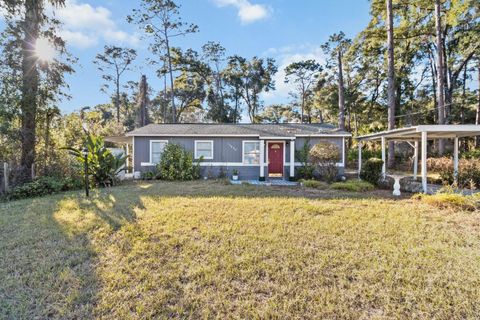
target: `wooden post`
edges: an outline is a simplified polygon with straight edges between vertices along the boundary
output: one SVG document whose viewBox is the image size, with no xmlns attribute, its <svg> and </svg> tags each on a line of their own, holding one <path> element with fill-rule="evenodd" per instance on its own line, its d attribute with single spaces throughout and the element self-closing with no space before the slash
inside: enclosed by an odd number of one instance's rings
<svg viewBox="0 0 480 320">
<path fill-rule="evenodd" d="M 459 155 L 458 157 L 459 149 L 459 138 L 457 137 L 455 137 L 454 142 L 454 183 L 458 184 L 459 163 Z"/>
<path fill-rule="evenodd" d="M 384 180 L 386 177 L 386 141 L 385 137 L 382 137 L 381 139 L 382 157 L 383 164 L 382 167 L 382 176 Z"/>
<path fill-rule="evenodd" d="M 4 185 L 4 191 L 7 193 L 9 190 L 9 167 L 7 162 L 5 162 L 3 166 L 3 168 L 4 174 L 3 172 L 4 177 L 3 181 Z"/>
<path fill-rule="evenodd" d="M 413 172 L 413 176 L 414 180 L 417 180 L 418 172 L 418 153 L 419 143 L 420 142 L 416 141 L 414 143 L 414 155 Z"/>
<path fill-rule="evenodd" d="M 421 135 L 421 157 L 422 157 L 421 161 L 422 179 L 422 184 L 423 192 L 427 194 L 427 132 L 422 132 Z"/>
<path fill-rule="evenodd" d="M 362 166 L 362 141 L 359 141 L 358 144 L 358 179 L 360 179 L 360 177 Z"/>
</svg>

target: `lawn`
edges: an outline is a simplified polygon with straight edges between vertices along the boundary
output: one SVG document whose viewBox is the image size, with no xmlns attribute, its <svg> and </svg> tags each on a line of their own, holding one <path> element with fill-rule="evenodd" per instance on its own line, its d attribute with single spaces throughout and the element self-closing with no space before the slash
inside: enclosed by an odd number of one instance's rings
<svg viewBox="0 0 480 320">
<path fill-rule="evenodd" d="M 116 319 L 143 318 L 288 318 L 380 319 L 403 318 L 446 319 L 477 318 L 480 312 L 480 214 L 439 209 L 409 198 L 396 200 L 385 197 L 388 192 L 350 193 L 338 190 L 308 190 L 277 187 L 232 186 L 211 180 L 186 183 L 140 183 L 95 192 L 91 200 L 85 200 L 80 192 L 0 204 L 0 318 L 93 318 Z"/>
</svg>

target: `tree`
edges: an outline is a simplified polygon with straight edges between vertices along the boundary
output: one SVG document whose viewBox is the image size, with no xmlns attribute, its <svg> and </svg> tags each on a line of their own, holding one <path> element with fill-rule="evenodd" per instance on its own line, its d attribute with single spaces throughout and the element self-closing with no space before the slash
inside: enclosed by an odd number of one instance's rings
<svg viewBox="0 0 480 320">
<path fill-rule="evenodd" d="M 137 96 L 137 113 L 135 121 L 135 127 L 137 128 L 145 126 L 149 124 L 150 120 L 148 110 L 149 101 L 148 94 L 148 87 L 146 75 L 142 75 Z"/>
<path fill-rule="evenodd" d="M 122 87 L 121 80 L 122 75 L 127 71 L 132 70 L 129 68 L 138 55 L 135 49 L 123 48 L 115 46 L 105 46 L 103 53 L 97 55 L 93 63 L 97 65 L 99 70 L 103 73 L 102 78 L 106 81 L 102 88 L 102 91 L 106 92 L 109 88 L 112 82 L 115 89 L 114 100 L 114 104 L 116 111 L 117 122 L 120 123 L 120 105 L 121 95 L 120 88 Z"/>
<path fill-rule="evenodd" d="M 279 124 L 277 123 L 286 123 L 290 122 L 299 115 L 294 113 L 290 107 L 291 106 L 279 104 L 275 104 L 266 107 L 263 113 L 261 113 L 259 117 L 261 118 L 262 122 Z"/>
<path fill-rule="evenodd" d="M 305 109 L 307 112 L 307 119 L 308 123 L 312 123 L 311 111 L 311 107 L 307 108 L 306 103 L 309 97 L 312 93 L 312 87 L 316 82 L 322 69 L 320 65 L 314 60 L 304 60 L 302 61 L 294 62 L 289 65 L 285 68 L 285 83 L 289 83 L 291 81 L 296 85 L 296 89 L 300 97 L 301 103 L 301 114 L 300 118 L 302 123 L 304 122 L 304 115 Z"/>
<path fill-rule="evenodd" d="M 180 6 L 171 0 L 141 0 L 141 9 L 134 9 L 132 15 L 127 17 L 127 21 L 137 23 L 147 34 L 153 38 L 153 42 L 150 46 L 150 50 L 155 54 L 166 57 L 166 65 L 170 77 L 172 113 L 172 122 L 176 124 L 177 118 L 177 114 L 175 102 L 175 92 L 172 62 L 171 42 L 173 38 L 197 32 L 199 27 L 194 24 L 187 24 L 181 20 L 179 13 Z"/>
<path fill-rule="evenodd" d="M 437 94 L 438 116 L 438 124 L 445 124 L 445 81 L 444 58 L 444 47 L 442 38 L 443 34 L 441 18 L 441 7 L 440 0 L 435 0 L 435 27 L 436 35 L 437 57 Z M 443 139 L 440 139 L 438 152 L 441 156 L 444 153 L 445 143 Z"/>
<path fill-rule="evenodd" d="M 16 62 L 10 59 L 11 64 L 7 66 L 11 77 L 18 77 L 20 86 L 19 99 L 21 126 L 21 153 L 20 166 L 16 177 L 17 183 L 23 183 L 31 180 L 31 170 L 36 158 L 36 129 L 39 107 L 43 107 L 50 101 L 57 99 L 61 94 L 59 88 L 65 86 L 63 75 L 74 71 L 69 65 L 73 60 L 61 61 L 58 57 L 48 56 L 40 49 L 39 44 L 49 46 L 48 50 L 66 54 L 64 41 L 56 35 L 57 20 L 49 18 L 45 12 L 45 6 L 48 1 L 54 9 L 64 5 L 64 0 L 5 0 L 0 3 L 0 8 L 6 10 L 6 31 L 9 35 L 6 40 L 6 47 L 11 51 L 3 53 L 9 55 L 13 52 Z"/>
<path fill-rule="evenodd" d="M 395 127 L 395 109 L 396 105 L 395 90 L 395 72 L 394 49 L 394 33 L 393 16 L 392 0 L 386 0 L 387 39 L 388 73 L 388 90 L 387 88 L 388 96 L 388 130 L 393 130 Z M 393 167 L 395 160 L 395 154 L 394 149 L 395 145 L 394 141 L 389 141 L 388 152 L 388 167 Z"/>
<path fill-rule="evenodd" d="M 264 59 L 256 57 L 253 57 L 251 61 L 247 61 L 245 58 L 238 56 L 233 56 L 228 58 L 228 64 L 225 72 L 227 80 L 230 83 L 236 88 L 238 88 L 238 94 L 246 104 L 250 121 L 254 123 L 259 121 L 258 115 L 262 108 L 262 103 L 260 100 L 260 94 L 275 89 L 274 76 L 278 70 L 274 60 L 270 58 Z"/>
<path fill-rule="evenodd" d="M 336 69 L 337 76 L 338 90 L 338 125 L 341 130 L 345 130 L 345 92 L 343 72 L 343 56 L 348 49 L 351 44 L 351 40 L 345 38 L 345 34 L 341 31 L 340 33 L 332 35 L 326 43 L 322 45 L 322 48 L 328 57 L 327 62 L 327 67 L 331 69 Z"/>
</svg>

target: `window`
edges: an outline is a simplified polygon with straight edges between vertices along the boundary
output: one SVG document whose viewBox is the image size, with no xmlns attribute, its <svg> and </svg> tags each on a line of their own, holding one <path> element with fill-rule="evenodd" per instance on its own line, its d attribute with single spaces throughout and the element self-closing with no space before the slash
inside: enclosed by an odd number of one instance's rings
<svg viewBox="0 0 480 320">
<path fill-rule="evenodd" d="M 258 165 L 260 164 L 260 142 L 258 141 L 244 141 L 243 144 L 243 164 Z"/>
<path fill-rule="evenodd" d="M 207 140 L 209 141 L 202 141 L 196 140 L 195 143 L 195 159 L 198 159 L 203 156 L 203 159 L 213 159 L 213 141 Z"/>
<path fill-rule="evenodd" d="M 166 145 L 168 141 L 152 140 L 150 142 L 150 163 L 156 164 L 160 162 L 161 156 Z"/>
</svg>

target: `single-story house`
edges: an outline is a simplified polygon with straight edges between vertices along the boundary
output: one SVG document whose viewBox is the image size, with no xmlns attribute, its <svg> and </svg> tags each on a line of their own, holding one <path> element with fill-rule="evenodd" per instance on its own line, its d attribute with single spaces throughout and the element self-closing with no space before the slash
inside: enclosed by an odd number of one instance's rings
<svg viewBox="0 0 480 320">
<path fill-rule="evenodd" d="M 193 153 L 195 159 L 203 158 L 201 165 L 201 175 L 205 177 L 217 176 L 221 173 L 231 175 L 234 169 L 238 170 L 240 179 L 262 179 L 275 177 L 287 179 L 295 177 L 295 168 L 301 165 L 295 157 L 295 151 L 301 149 L 308 140 L 311 146 L 323 141 L 327 141 L 338 146 L 341 160 L 337 164 L 340 173 L 343 173 L 345 165 L 345 139 L 351 137 L 350 133 L 339 130 L 332 125 L 322 124 L 302 124 L 296 123 L 280 124 L 151 124 L 134 130 L 126 134 L 124 142 L 131 144 L 133 173 L 138 176 L 139 173 L 153 170 L 160 159 L 163 150 L 168 143 L 177 143 Z"/>
</svg>

